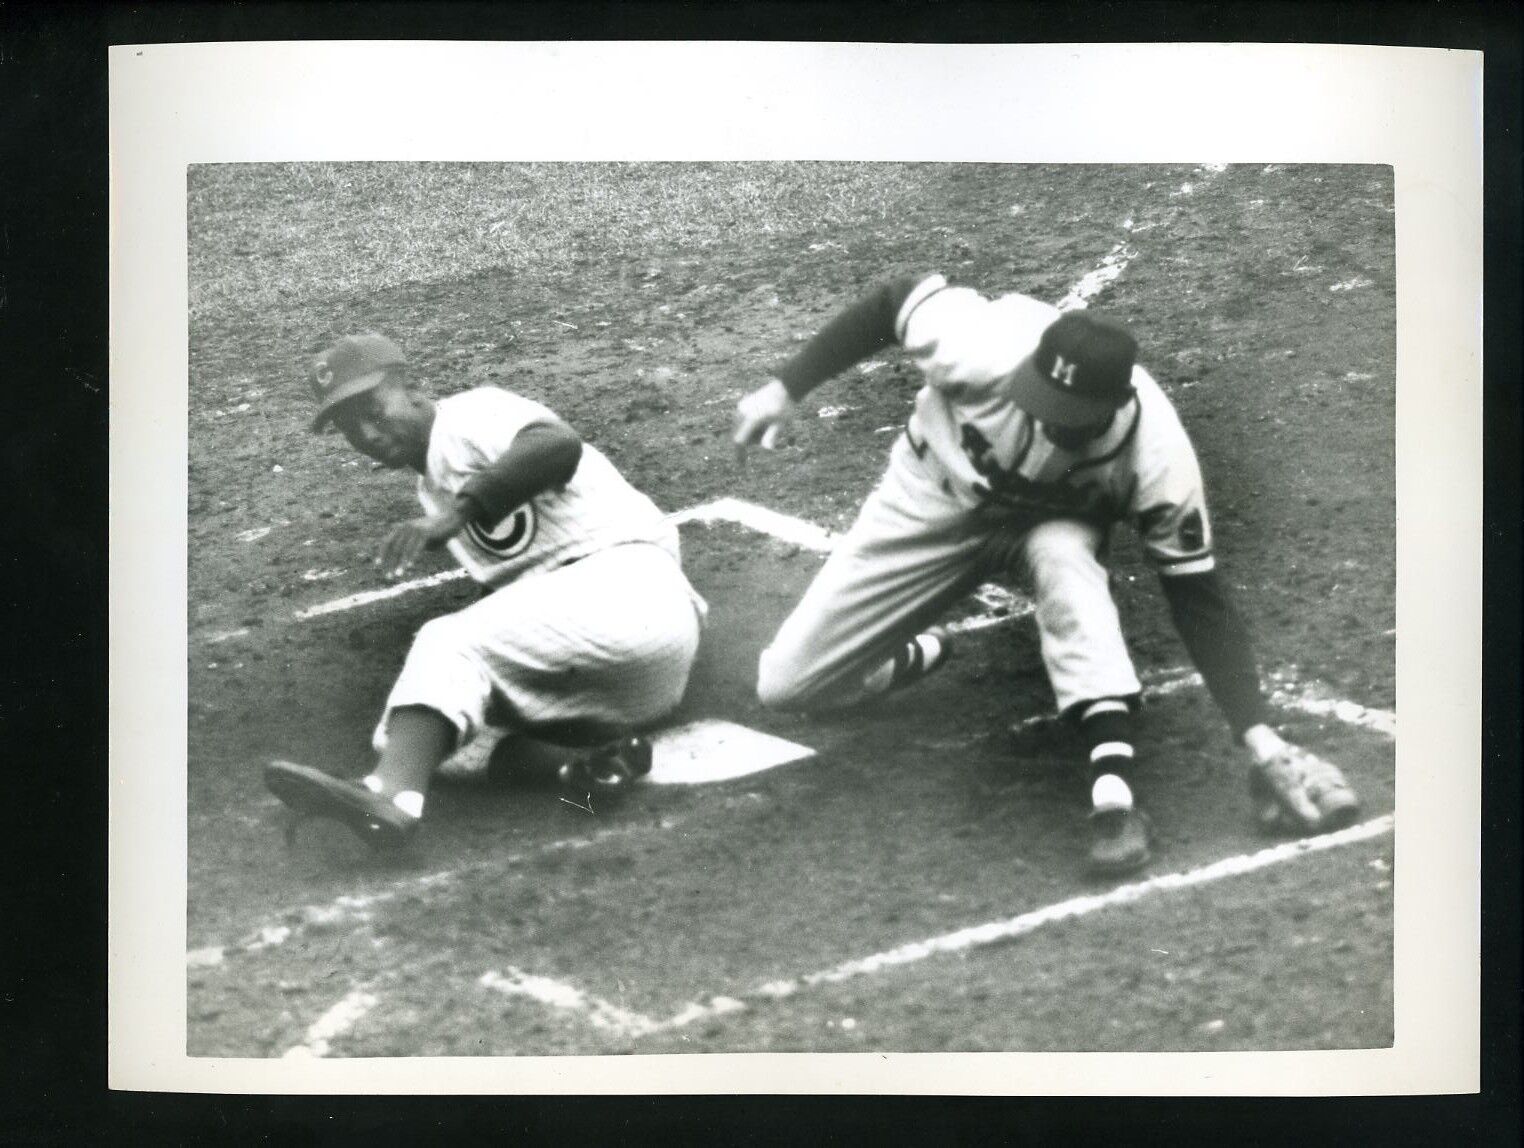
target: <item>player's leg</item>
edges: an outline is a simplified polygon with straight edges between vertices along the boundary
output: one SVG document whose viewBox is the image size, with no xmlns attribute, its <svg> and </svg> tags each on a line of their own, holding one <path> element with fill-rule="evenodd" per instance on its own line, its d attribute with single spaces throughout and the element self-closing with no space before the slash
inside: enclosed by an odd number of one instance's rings
<svg viewBox="0 0 1524 1148">
<path fill-rule="evenodd" d="M 477 644 L 491 679 L 502 719 L 510 728 L 560 743 L 591 742 L 650 725 L 675 709 L 683 696 L 700 639 L 700 606 L 675 557 L 652 543 L 613 547 L 555 571 L 516 583 L 505 619 Z"/>
<path fill-rule="evenodd" d="M 516 585 L 506 614 L 478 647 L 494 683 L 489 721 L 511 732 L 494 757 L 499 776 L 511 765 L 507 757 L 523 747 L 525 768 L 546 762 L 545 743 L 571 748 L 562 756 L 562 782 L 585 782 L 606 795 L 650 771 L 650 746 L 635 735 L 667 716 L 681 701 L 698 647 L 702 606 L 683 575 L 677 557 L 658 545 L 640 544 L 616 547 Z"/>
<path fill-rule="evenodd" d="M 886 474 L 759 660 L 758 696 L 765 705 L 807 711 L 839 708 L 925 672 L 945 655 L 944 637 L 918 633 L 974 587 L 983 575 L 986 537 L 941 483 L 931 465 L 919 459 L 903 435 L 895 444 Z"/>
<path fill-rule="evenodd" d="M 470 618 L 462 622 L 464 611 L 427 622 L 415 637 L 372 741 L 379 755 L 373 771 L 357 782 L 336 778 L 318 770 L 288 762 L 272 762 L 265 771 L 266 785 L 298 814 L 333 817 L 343 821 L 370 844 L 394 848 L 408 841 L 422 816 L 430 781 L 440 764 L 478 728 L 492 681 L 470 648 Z"/>
<path fill-rule="evenodd" d="M 649 770 L 649 747 L 632 744 L 628 734 L 670 712 L 680 701 L 698 644 L 700 626 L 696 600 L 675 557 L 654 544 L 617 547 L 552 572 L 519 580 L 458 612 L 427 623 L 417 634 L 376 730 L 377 767 L 359 785 L 373 797 L 372 810 L 395 818 L 388 805 L 415 823 L 422 814 L 430 780 L 444 759 L 490 724 L 546 742 L 597 748 L 580 759 L 586 768 L 637 775 Z"/>
<path fill-rule="evenodd" d="M 374 768 L 359 784 L 415 821 L 421 818 L 431 780 L 441 763 L 482 729 L 493 686 L 492 678 L 475 647 L 479 628 L 490 621 L 490 612 L 483 609 L 496 594 L 458 612 L 431 620 L 417 631 L 372 740 L 378 756 Z"/>
<path fill-rule="evenodd" d="M 1079 521 L 1055 520 L 1039 525 L 1027 535 L 1021 551 L 1033 584 L 1042 655 L 1060 712 L 1075 722 L 1085 751 L 1092 806 L 1091 867 L 1099 873 L 1129 872 L 1145 864 L 1149 856 L 1148 823 L 1135 801 L 1132 769 L 1135 758 L 1132 712 L 1141 688 L 1122 634 L 1119 615 L 1110 592 L 1108 574 L 1099 556 L 1105 537 L 1103 529 Z"/>
</svg>

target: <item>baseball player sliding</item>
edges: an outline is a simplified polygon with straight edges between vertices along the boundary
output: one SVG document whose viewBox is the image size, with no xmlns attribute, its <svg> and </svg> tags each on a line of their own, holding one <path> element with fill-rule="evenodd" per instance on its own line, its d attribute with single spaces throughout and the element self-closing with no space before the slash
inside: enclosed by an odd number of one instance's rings
<svg viewBox="0 0 1524 1148">
<path fill-rule="evenodd" d="M 319 406 L 312 429 L 335 426 L 355 448 L 387 467 L 415 469 L 422 515 L 395 527 L 381 545 L 378 561 L 390 578 L 407 572 L 424 551 L 445 546 L 484 591 L 473 605 L 426 623 L 416 635 L 375 731 L 376 766 L 356 783 L 289 762 L 271 762 L 264 775 L 269 788 L 298 815 L 335 818 L 375 846 L 397 847 L 411 838 L 422 815 L 431 777 L 446 757 L 489 725 L 549 742 L 596 748 L 568 764 L 562 779 L 576 787 L 614 793 L 650 769 L 650 747 L 634 731 L 673 710 L 685 690 L 707 609 L 681 570 L 677 533 L 651 501 L 628 484 L 608 460 L 541 404 L 490 386 L 432 401 L 412 385 L 403 351 L 379 334 L 344 337 L 317 358 L 311 381 Z"/>
<path fill-rule="evenodd" d="M 808 590 L 759 659 L 758 694 L 765 705 L 806 710 L 830 709 L 910 684 L 943 665 L 950 651 L 946 632 L 928 627 L 945 609 L 992 574 L 1024 568 L 1034 590 L 1041 654 L 1061 714 L 1072 721 L 1084 746 L 1091 783 L 1089 863 L 1096 873 L 1133 872 L 1150 859 L 1150 826 L 1135 797 L 1133 717 L 1141 687 L 1126 647 L 1102 562 L 1111 525 L 1131 521 L 1158 572 L 1176 627 L 1236 738 L 1248 750 L 1255 814 L 1266 828 L 1307 832 L 1347 825 L 1358 812 L 1358 799 L 1336 767 L 1286 742 L 1271 728 L 1248 633 L 1216 569 L 1201 475 L 1190 439 L 1158 384 L 1135 362 L 1136 342 L 1125 329 L 1083 311 L 1065 312 L 1019 293 L 992 299 L 934 276 L 892 279 L 839 313 L 766 383 L 740 400 L 734 438 L 738 448 L 774 442 L 802 398 L 821 382 L 893 343 L 903 347 L 925 376 L 906 429 L 894 443 L 886 473 Z"/>
</svg>

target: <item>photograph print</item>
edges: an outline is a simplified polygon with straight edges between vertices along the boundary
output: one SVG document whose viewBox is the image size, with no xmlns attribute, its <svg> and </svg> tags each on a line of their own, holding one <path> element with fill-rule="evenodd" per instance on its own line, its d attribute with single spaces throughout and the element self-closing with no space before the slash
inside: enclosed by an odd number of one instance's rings
<svg viewBox="0 0 1524 1148">
<path fill-rule="evenodd" d="M 187 170 L 189 283 L 187 1055 L 194 1057 L 382 1057 L 774 1052 L 1132 1052 L 1388 1048 L 1393 1042 L 1396 487 L 1393 169 L 1356 164 L 551 163 L 198 163 Z"/>
</svg>

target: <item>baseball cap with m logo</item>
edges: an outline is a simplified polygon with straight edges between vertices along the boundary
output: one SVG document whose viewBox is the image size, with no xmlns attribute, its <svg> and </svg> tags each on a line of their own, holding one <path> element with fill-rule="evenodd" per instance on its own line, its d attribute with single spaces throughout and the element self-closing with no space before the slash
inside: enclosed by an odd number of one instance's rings
<svg viewBox="0 0 1524 1148">
<path fill-rule="evenodd" d="M 1125 328 L 1081 310 L 1064 312 L 1044 330 L 1034 351 L 1016 367 L 1009 389 L 1012 402 L 1040 421 L 1063 427 L 1085 427 L 1099 422 L 1129 401 L 1134 393 L 1131 376 L 1136 360 L 1137 342 Z"/>
</svg>

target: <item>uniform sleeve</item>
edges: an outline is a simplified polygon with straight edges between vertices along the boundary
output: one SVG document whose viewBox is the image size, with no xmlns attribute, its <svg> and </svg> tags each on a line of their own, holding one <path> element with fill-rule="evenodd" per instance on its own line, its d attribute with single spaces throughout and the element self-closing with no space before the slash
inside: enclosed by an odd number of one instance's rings
<svg viewBox="0 0 1524 1148">
<path fill-rule="evenodd" d="M 450 494 L 458 494 L 471 479 L 494 465 L 508 453 L 518 435 L 525 427 L 538 423 L 560 423 L 555 415 L 541 404 L 496 388 L 486 387 L 452 397 L 439 405 L 431 438 L 428 463 L 431 478 L 438 487 Z"/>
<path fill-rule="evenodd" d="M 541 422 L 528 425 L 518 432 L 508 450 L 496 460 L 467 479 L 458 495 L 472 506 L 472 521 L 495 523 L 540 493 L 567 484 L 576 472 L 582 454 L 582 440 L 566 424 Z"/>
<path fill-rule="evenodd" d="M 1267 708 L 1262 694 L 1251 636 L 1216 571 L 1160 578 L 1175 626 L 1209 691 L 1238 738 L 1249 727 L 1267 720 Z"/>
<path fill-rule="evenodd" d="M 1193 446 L 1172 407 L 1154 404 L 1142 412 L 1134 447 L 1136 481 L 1128 508 L 1148 558 L 1165 578 L 1207 573 L 1215 569 L 1212 536 L 1200 468 Z"/>
<path fill-rule="evenodd" d="M 899 318 L 908 300 L 921 295 L 929 283 L 943 284 L 941 277 L 904 276 L 886 281 L 851 304 L 825 324 L 776 374 L 794 399 L 800 399 L 816 386 L 858 362 L 892 345 L 897 337 Z"/>
</svg>

